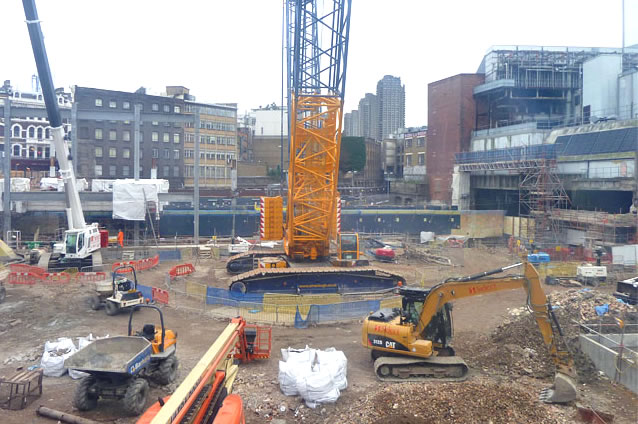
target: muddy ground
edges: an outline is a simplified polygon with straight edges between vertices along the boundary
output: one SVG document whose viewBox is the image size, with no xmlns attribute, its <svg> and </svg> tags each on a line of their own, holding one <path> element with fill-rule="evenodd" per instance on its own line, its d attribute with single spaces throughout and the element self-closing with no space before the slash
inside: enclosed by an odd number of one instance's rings
<svg viewBox="0 0 638 424">
<path fill-rule="evenodd" d="M 244 398 L 247 423 L 259 423 L 282 418 L 287 423 L 381 423 L 470 422 L 577 422 L 575 406 L 545 405 L 536 400 L 536 393 L 552 383 L 548 375 L 511 375 L 497 367 L 491 368 L 484 354 L 493 343 L 490 336 L 499 325 L 510 318 L 509 311 L 524 305 L 527 296 L 521 291 L 512 291 L 460 300 L 454 307 L 455 347 L 470 366 L 470 376 L 465 383 L 404 383 L 398 384 L 380 383 L 373 374 L 369 351 L 361 346 L 361 320 L 304 329 L 273 327 L 273 353 L 271 359 L 241 366 L 234 390 Z M 0 305 L 0 375 L 10 375 L 18 369 L 39 363 L 44 342 L 60 337 L 119 335 L 126 332 L 128 315 L 109 317 L 102 311 L 91 311 L 84 301 L 89 288 L 77 286 L 58 287 L 9 287 L 6 302 Z M 301 399 L 284 396 L 279 390 L 277 380 L 279 349 L 307 346 L 318 348 L 334 347 L 343 351 L 348 359 L 348 386 L 335 405 L 325 405 L 313 410 L 304 406 Z M 100 422 L 132 423 L 136 420 L 125 416 L 116 402 L 101 401 L 95 411 L 79 413 L 70 405 L 77 381 L 66 376 L 58 378 L 44 378 L 44 394 L 23 411 L 3 411 L 2 423 L 43 423 L 52 421 L 35 416 L 35 409 L 40 405 L 80 415 Z M 516 262 L 505 250 L 491 251 L 479 249 L 446 249 L 443 253 L 454 261 L 455 267 L 433 266 L 414 262 L 382 265 L 405 274 L 409 284 L 431 285 L 450 275 L 464 275 Z M 226 320 L 209 318 L 196 313 L 164 307 L 166 325 L 178 332 L 179 381 L 184 378 L 226 325 Z M 580 403 L 615 415 L 615 423 L 634 423 L 638 414 L 638 398 L 621 386 L 612 385 L 608 379 L 596 376 L 592 381 L 578 384 Z M 228 279 L 221 260 L 210 260 L 199 264 L 191 280 L 226 288 Z M 163 287 L 165 273 L 174 264 L 168 263 L 140 275 L 140 283 Z M 150 311 L 140 311 L 135 319 L 139 326 L 154 319 Z M 171 388 L 152 387 L 151 400 L 166 394 Z M 562 287 L 544 287 L 550 292 L 569 290 Z M 514 411 L 505 415 L 499 412 L 509 407 Z M 510 355 L 517 348 L 505 346 Z M 513 398 L 508 405 L 504 399 L 506 395 Z M 475 412 L 462 416 L 462 410 Z M 499 349 L 493 349 L 493 356 L 498 356 Z M 602 291 L 611 291 L 611 287 L 601 287 Z"/>
</svg>

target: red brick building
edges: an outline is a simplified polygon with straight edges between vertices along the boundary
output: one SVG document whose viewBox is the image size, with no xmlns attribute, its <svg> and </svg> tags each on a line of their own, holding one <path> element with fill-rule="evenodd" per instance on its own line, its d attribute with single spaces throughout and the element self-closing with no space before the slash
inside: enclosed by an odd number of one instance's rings
<svg viewBox="0 0 638 424">
<path fill-rule="evenodd" d="M 460 74 L 428 84 L 428 145 L 426 157 L 426 164 L 429 186 L 429 201 L 437 203 L 450 204 L 452 195 L 451 184 L 455 157 L 455 153 L 469 150 L 471 134 L 475 126 L 476 116 L 476 107 L 473 95 L 474 87 L 484 82 L 484 74 Z"/>
</svg>

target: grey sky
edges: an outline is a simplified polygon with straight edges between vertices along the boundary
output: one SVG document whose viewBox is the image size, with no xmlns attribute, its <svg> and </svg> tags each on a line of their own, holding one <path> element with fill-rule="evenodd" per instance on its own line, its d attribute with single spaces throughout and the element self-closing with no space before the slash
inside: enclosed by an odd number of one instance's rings
<svg viewBox="0 0 638 424">
<path fill-rule="evenodd" d="M 240 112 L 281 100 L 281 0 L 153 0 L 108 0 L 37 0 L 55 85 L 64 86 L 78 85 L 128 91 L 144 86 L 156 93 L 163 91 L 165 85 L 185 85 L 199 100 L 213 102 L 238 102 Z M 386 74 L 399 75 L 406 86 L 406 125 L 415 126 L 427 123 L 427 83 L 459 73 L 475 72 L 486 50 L 492 45 L 523 45 L 620 47 L 621 43 L 621 0 L 537 0 L 533 1 L 503 0 L 478 1 L 474 0 L 353 0 L 346 94 L 346 112 L 356 107 L 359 99 L 367 92 L 376 92 L 376 82 Z M 9 79 L 20 89 L 30 89 L 30 77 L 36 71 L 20 0 L 1 0 L 0 12 L 5 50 L 0 68 L 0 80 Z M 626 45 L 638 44 L 638 0 L 626 0 Z"/>
</svg>

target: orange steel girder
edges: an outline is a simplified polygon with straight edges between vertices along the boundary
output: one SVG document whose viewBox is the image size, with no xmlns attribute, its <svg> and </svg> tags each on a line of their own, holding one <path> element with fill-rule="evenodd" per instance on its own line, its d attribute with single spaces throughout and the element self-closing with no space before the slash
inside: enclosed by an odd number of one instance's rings
<svg viewBox="0 0 638 424">
<path fill-rule="evenodd" d="M 330 241 L 335 235 L 337 186 L 341 137 L 342 100 L 337 96 L 298 95 L 291 103 L 291 125 L 287 223 L 284 247 L 287 255 L 294 259 L 308 258 L 313 259 L 329 256 Z"/>
</svg>

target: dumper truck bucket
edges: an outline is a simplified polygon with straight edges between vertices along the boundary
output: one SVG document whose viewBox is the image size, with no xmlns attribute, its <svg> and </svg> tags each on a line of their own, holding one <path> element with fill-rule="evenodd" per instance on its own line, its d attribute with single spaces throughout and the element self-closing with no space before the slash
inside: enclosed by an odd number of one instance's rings
<svg viewBox="0 0 638 424">
<path fill-rule="evenodd" d="M 576 387 L 574 381 L 568 376 L 561 373 L 557 373 L 552 387 L 543 390 L 539 396 L 540 400 L 546 403 L 568 403 L 576 399 L 577 395 Z"/>
</svg>

